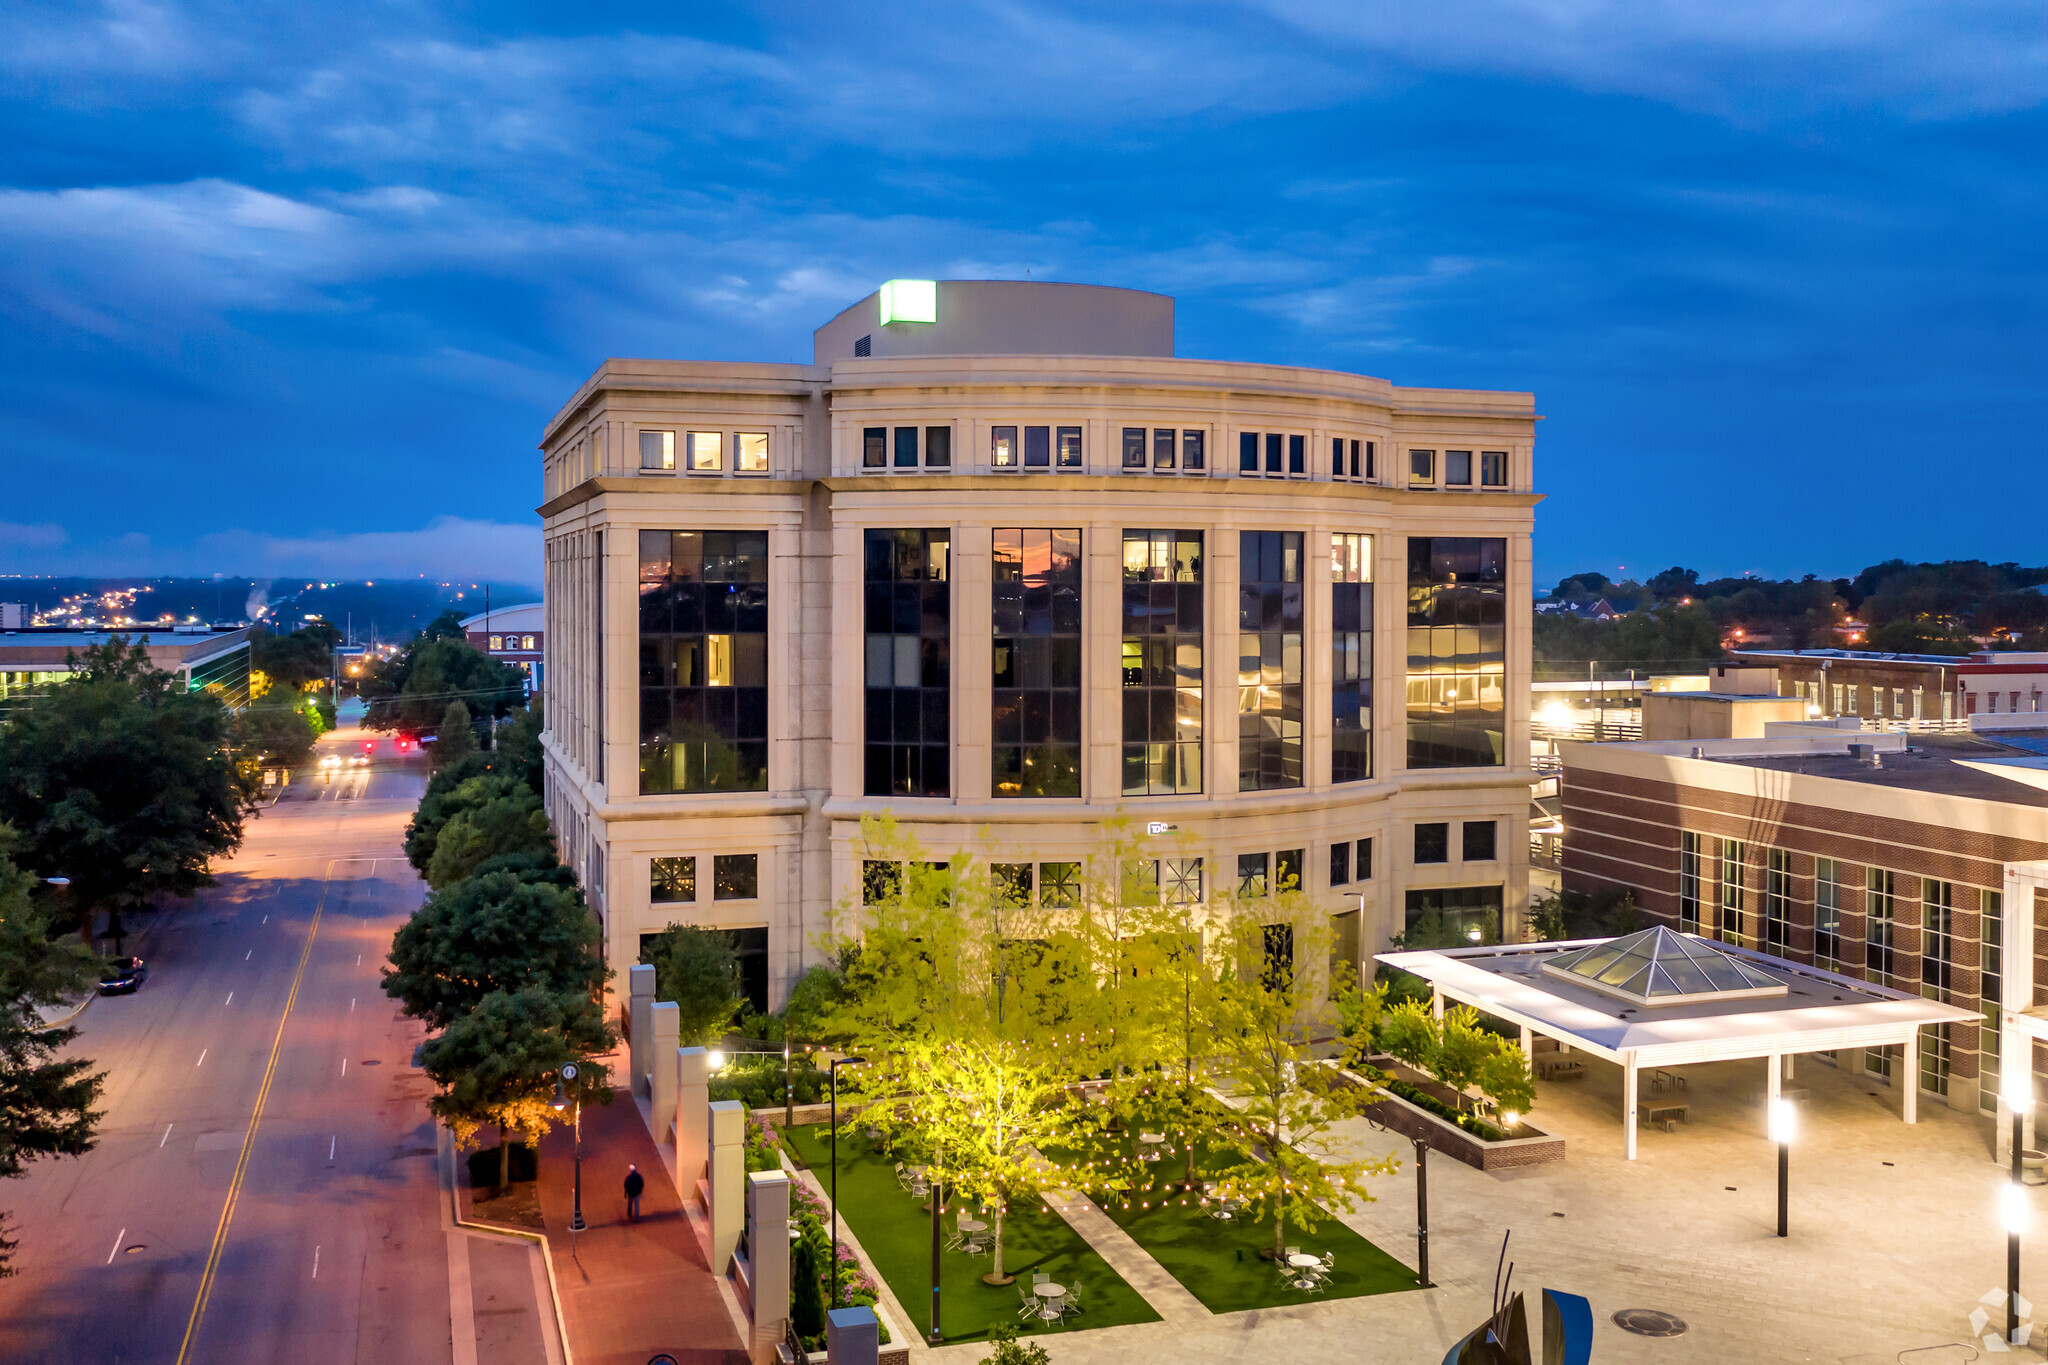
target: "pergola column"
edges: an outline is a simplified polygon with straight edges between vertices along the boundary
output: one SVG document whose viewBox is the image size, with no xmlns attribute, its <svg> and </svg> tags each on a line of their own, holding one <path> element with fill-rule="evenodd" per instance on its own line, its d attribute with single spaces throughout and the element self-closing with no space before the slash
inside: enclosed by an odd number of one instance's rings
<svg viewBox="0 0 2048 1365">
<path fill-rule="evenodd" d="M 1440 1023 L 1444 1017 L 1445 1010 L 1443 992 L 1432 982 L 1432 1007 L 1433 1017 Z"/>
<path fill-rule="evenodd" d="M 1768 1135 L 1777 1102 L 1781 1097 L 1781 1084 L 1784 1054 L 1772 1053 L 1767 1056 L 1767 1079 L 1764 1112 L 1765 1129 Z"/>
<path fill-rule="evenodd" d="M 1638 1069 L 1637 1054 L 1632 1050 L 1623 1054 L 1624 1087 L 1623 1103 L 1625 1131 L 1625 1158 L 1632 1161 L 1637 1158 L 1637 1134 L 1638 1118 L 1637 1113 Z"/>
<path fill-rule="evenodd" d="M 1520 1046 L 1526 1060 L 1533 1058 L 1533 1036 L 1532 1031 L 1526 1024 L 1520 1027 Z"/>
<path fill-rule="evenodd" d="M 1914 1125 L 1917 1121 L 1918 1069 L 1920 1030 L 1916 1026 L 1908 1035 L 1903 1047 L 1902 1116 L 1905 1123 Z"/>
</svg>

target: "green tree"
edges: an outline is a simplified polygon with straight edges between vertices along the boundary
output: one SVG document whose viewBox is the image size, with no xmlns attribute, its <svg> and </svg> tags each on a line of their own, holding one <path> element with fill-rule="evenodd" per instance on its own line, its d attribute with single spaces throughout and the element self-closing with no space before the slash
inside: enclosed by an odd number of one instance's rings
<svg viewBox="0 0 2048 1365">
<path fill-rule="evenodd" d="M 265 768 L 295 769 L 305 764 L 313 752 L 318 730 L 303 704 L 289 697 L 274 701 L 267 697 L 253 703 L 236 715 L 233 728 L 235 753 L 241 762 L 258 770 Z"/>
<path fill-rule="evenodd" d="M 516 779 L 497 779 L 510 785 L 504 792 L 454 816 L 439 830 L 425 878 L 435 890 L 447 887 L 470 874 L 486 860 L 500 855 L 545 851 L 553 853 L 554 845 L 540 798 Z"/>
<path fill-rule="evenodd" d="M 477 786 L 468 785 L 477 779 L 500 778 L 489 755 L 474 755 L 458 763 L 444 767 L 434 773 L 409 823 L 405 841 L 406 858 L 423 877 L 428 870 L 441 829 L 455 814 L 482 805 L 495 796 L 511 793 L 514 784 L 506 781 L 486 782 Z"/>
<path fill-rule="evenodd" d="M 1500 1041 L 1498 1037 L 1480 1028 L 1478 1012 L 1468 1006 L 1456 1006 L 1447 1010 L 1437 1030 L 1438 1040 L 1431 1069 L 1439 1081 L 1461 1098 L 1466 1090 L 1477 1082 L 1487 1059 L 1495 1053 Z"/>
<path fill-rule="evenodd" d="M 468 878 L 431 894 L 395 936 L 382 982 L 385 993 L 402 1004 L 407 1014 L 425 1020 L 432 1028 L 446 1028 L 490 994 L 536 987 L 554 995 L 575 994 L 595 998 L 608 975 L 598 954 L 599 927 L 576 892 L 549 884 L 523 881 L 510 872 L 495 872 Z"/>
<path fill-rule="evenodd" d="M 421 1049 L 421 1067 L 440 1090 L 429 1106 L 465 1144 L 484 1125 L 500 1129 L 499 1188 L 509 1182 L 509 1134 L 513 1129 L 540 1135 L 559 1117 L 551 1106 L 561 1067 L 577 1062 L 583 1098 L 609 1104 L 612 1096 L 605 1065 L 594 1058 L 612 1050 L 618 1042 L 593 997 L 580 991 L 554 992 L 538 985 L 516 990 L 490 992 Z"/>
<path fill-rule="evenodd" d="M 57 1004 L 93 987 L 95 957 L 75 940 L 51 941 L 49 916 L 30 899 L 34 880 L 11 861 L 17 838 L 10 828 L 0 824 L 0 1178 L 19 1178 L 33 1159 L 82 1154 L 96 1145 L 95 1125 L 103 1115 L 93 1107 L 103 1092 L 104 1075 L 92 1072 L 89 1059 L 58 1056 L 78 1036 L 75 1028 L 44 1030 L 39 1008 Z M 11 1254 L 17 1244 L 0 1234 L 0 1277 L 12 1274 Z"/>
<path fill-rule="evenodd" d="M 1429 1005 L 1414 999 L 1397 1001 L 1386 1012 L 1380 1025 L 1379 1044 L 1385 1052 L 1418 1071 L 1434 1074 L 1438 1037 L 1436 1021 Z"/>
<path fill-rule="evenodd" d="M 1211 1027 L 1214 1074 L 1235 1102 L 1202 1137 L 1223 1162 L 1209 1169 L 1223 1195 L 1244 1199 L 1255 1215 L 1272 1218 L 1274 1259 L 1281 1257 L 1288 1224 L 1310 1233 L 1336 1209 L 1348 1210 L 1371 1199 L 1365 1179 L 1394 1170 L 1392 1160 L 1343 1162 L 1325 1159 L 1331 1131 L 1374 1100 L 1373 1093 L 1351 1085 L 1334 1066 L 1317 1059 L 1317 1039 L 1331 1028 L 1328 982 L 1316 965 L 1328 961 L 1328 919 L 1297 890 L 1251 906 L 1219 898 L 1225 919 L 1211 946 L 1218 967 L 1208 1011 Z"/>
<path fill-rule="evenodd" d="M 1517 1045 L 1497 1039 L 1497 1046 L 1481 1065 L 1477 1079 L 1479 1088 L 1501 1114 L 1513 1113 L 1524 1116 L 1534 1107 L 1536 1091 L 1528 1060 Z"/>
<path fill-rule="evenodd" d="M 517 668 L 490 657 L 468 644 L 459 637 L 419 636 L 398 656 L 371 664 L 358 689 L 367 704 L 363 725 L 370 729 L 418 735 L 433 732 L 444 717 L 450 700 L 463 700 L 472 718 L 488 715 L 500 718 L 525 703 L 525 677 Z"/>
<path fill-rule="evenodd" d="M 478 751 L 469 709 L 458 699 L 449 702 L 438 725 L 432 756 L 433 763 L 437 768 L 455 764 Z"/>
<path fill-rule="evenodd" d="M 76 676 L 30 706 L 15 707 L 0 726 L 0 818 L 18 830 L 21 864 L 36 877 L 70 877 L 69 909 L 90 925 L 93 910 L 111 911 L 110 933 L 121 937 L 120 911 L 157 892 L 183 897 L 213 883 L 209 864 L 239 847 L 252 789 L 230 758 L 231 716 L 214 695 L 177 690 L 170 675 L 153 667 L 142 647 L 120 638 L 68 656 Z"/>
<path fill-rule="evenodd" d="M 828 1023 L 830 1016 L 844 1005 L 845 982 L 837 966 L 820 964 L 809 968 L 792 988 L 786 1000 L 783 1015 L 785 1036 L 798 1043 L 836 1042 Z"/>
<path fill-rule="evenodd" d="M 746 1002 L 740 986 L 738 958 L 728 937 L 716 930 L 686 925 L 670 925 L 641 951 L 641 961 L 656 966 L 656 999 L 678 1005 L 679 1036 L 683 1046 L 707 1045 L 727 1033 Z"/>
<path fill-rule="evenodd" d="M 250 667 L 267 675 L 275 692 L 295 696 L 304 693 L 309 684 L 329 682 L 333 671 L 333 652 L 340 640 L 339 630 L 325 622 L 315 622 L 289 634 L 279 635 L 268 629 L 257 629 L 250 634 Z"/>
<path fill-rule="evenodd" d="M 544 792 L 544 757 L 541 740 L 545 727 L 543 699 L 536 694 L 525 708 L 514 712 L 500 729 L 496 739 L 496 751 L 501 763 L 500 770 L 522 778 L 537 793 Z"/>
<path fill-rule="evenodd" d="M 816 1247 L 806 1238 L 797 1240 L 792 1249 L 792 1327 L 800 1339 L 809 1339 L 823 1334 L 826 1326 L 822 1281 L 823 1272 Z"/>
</svg>

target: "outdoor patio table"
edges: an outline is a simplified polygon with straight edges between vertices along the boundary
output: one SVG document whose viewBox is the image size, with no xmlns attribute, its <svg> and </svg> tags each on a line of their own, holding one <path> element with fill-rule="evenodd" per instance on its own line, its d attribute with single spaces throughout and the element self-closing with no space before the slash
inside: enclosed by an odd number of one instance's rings
<svg viewBox="0 0 2048 1365">
<path fill-rule="evenodd" d="M 1297 1288 L 1310 1289 L 1317 1287 L 1317 1279 L 1311 1271 L 1320 1268 L 1322 1264 L 1320 1258 L 1306 1253 L 1295 1253 L 1286 1258 L 1289 1266 L 1304 1273 L 1293 1282 Z"/>
<path fill-rule="evenodd" d="M 1156 1149 L 1147 1151 L 1142 1154 L 1142 1159 L 1152 1163 L 1160 1160 L 1160 1153 L 1157 1149 L 1165 1143 L 1166 1139 L 1164 1133 L 1144 1132 L 1138 1136 L 1137 1141 L 1141 1146 Z"/>
<path fill-rule="evenodd" d="M 1667 1132 L 1674 1131 L 1679 1121 L 1689 1122 L 1689 1103 L 1682 1101 L 1649 1101 L 1642 1108 L 1643 1121 L 1653 1126 L 1661 1123 Z"/>
<path fill-rule="evenodd" d="M 1032 1292 L 1041 1298 L 1052 1299 L 1063 1297 L 1067 1292 L 1064 1286 L 1056 1283 L 1046 1282 L 1032 1285 Z"/>
<path fill-rule="evenodd" d="M 1032 1291 L 1039 1299 L 1039 1318 L 1049 1322 L 1062 1321 L 1064 1316 L 1064 1297 L 1067 1291 L 1063 1285 L 1049 1282 L 1034 1285 Z"/>
</svg>

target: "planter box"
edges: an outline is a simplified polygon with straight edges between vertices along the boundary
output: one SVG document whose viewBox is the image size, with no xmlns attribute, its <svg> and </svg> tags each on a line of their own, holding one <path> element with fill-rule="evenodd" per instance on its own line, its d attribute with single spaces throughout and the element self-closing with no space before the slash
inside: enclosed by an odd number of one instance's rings
<svg viewBox="0 0 2048 1365">
<path fill-rule="evenodd" d="M 1490 1142 L 1397 1096 L 1390 1096 L 1362 1111 L 1371 1119 L 1404 1136 L 1425 1141 L 1431 1149 L 1480 1170 L 1498 1170 L 1525 1167 L 1565 1159 L 1565 1138 L 1541 1132 L 1525 1119 L 1520 1126 L 1532 1136 Z M 1367 1082 L 1351 1072 L 1345 1072 L 1362 1086 Z"/>
</svg>

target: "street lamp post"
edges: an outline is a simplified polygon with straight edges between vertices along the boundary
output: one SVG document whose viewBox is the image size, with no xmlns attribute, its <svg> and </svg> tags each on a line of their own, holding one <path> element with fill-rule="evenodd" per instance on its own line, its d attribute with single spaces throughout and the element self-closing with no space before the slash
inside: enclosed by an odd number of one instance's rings
<svg viewBox="0 0 2048 1365">
<path fill-rule="evenodd" d="M 581 1096 L 580 1071 L 575 1063 L 567 1063 L 560 1070 L 552 1106 L 559 1114 L 570 1102 L 564 1093 L 563 1082 L 568 1082 L 576 1086 L 572 1123 L 573 1133 L 574 1204 L 570 1229 L 575 1234 L 587 1229 L 581 1205 L 580 1146 L 580 1116 Z"/>
<path fill-rule="evenodd" d="M 1417 1166 L 1418 1267 L 1418 1286 L 1425 1289 L 1434 1287 L 1430 1280 L 1428 1251 L 1429 1243 L 1426 1170 L 1428 1146 L 1426 1139 L 1417 1137 L 1414 1141 Z"/>
<path fill-rule="evenodd" d="M 2019 1327 L 2018 1318 L 2020 1238 L 2026 1226 L 2028 1210 L 2023 1181 L 2023 1117 L 2032 1102 L 2032 1086 L 2029 1072 L 2030 1044 L 2023 1051 L 2014 1047 L 2008 1036 L 2006 1060 L 2003 1065 L 2002 1091 L 2011 1115 L 2010 1177 L 2002 1195 L 2002 1210 L 2007 1239 L 2006 1342 L 2016 1342 Z"/>
<path fill-rule="evenodd" d="M 865 1058 L 856 1056 L 834 1058 L 828 1065 L 828 1075 L 830 1094 L 830 1137 L 831 1219 L 831 1246 L 828 1252 L 831 1268 L 831 1307 L 838 1307 L 841 1281 L 837 1251 L 838 1210 L 837 1191 L 837 1070 L 843 1064 L 864 1064 Z"/>
<path fill-rule="evenodd" d="M 1778 1196 L 1777 1207 L 1777 1237 L 1788 1237 L 1789 1171 L 1789 1144 L 1793 1136 L 1795 1121 L 1792 1101 L 1782 1098 L 1772 1101 L 1769 1119 L 1770 1137 L 1777 1145 Z"/>
</svg>

